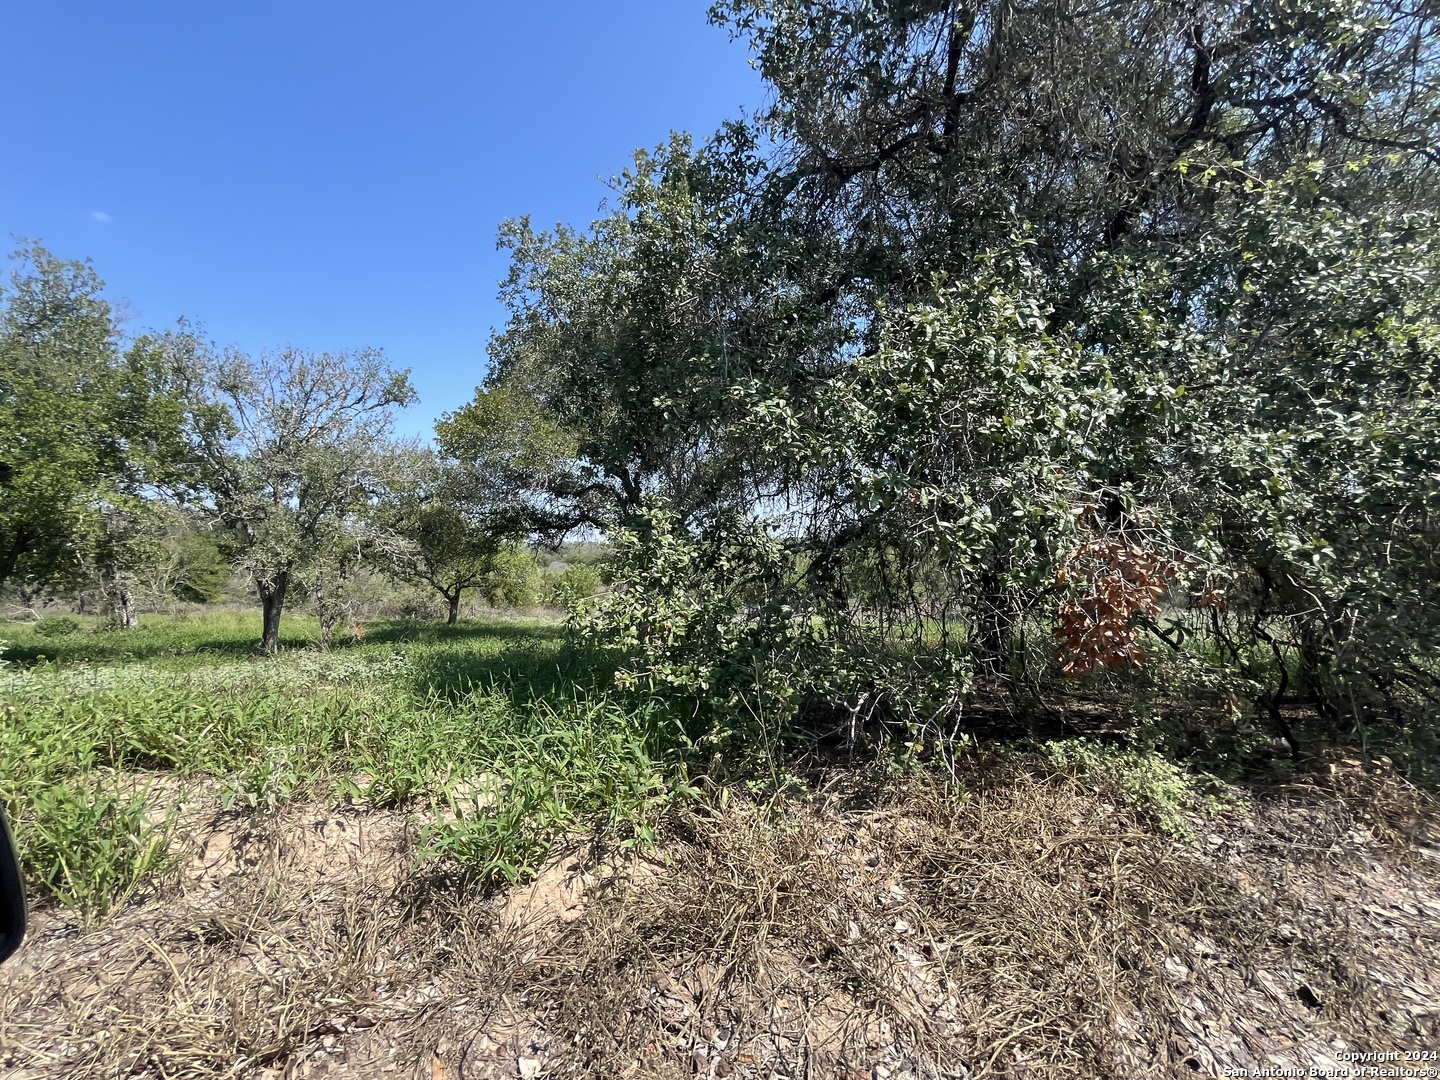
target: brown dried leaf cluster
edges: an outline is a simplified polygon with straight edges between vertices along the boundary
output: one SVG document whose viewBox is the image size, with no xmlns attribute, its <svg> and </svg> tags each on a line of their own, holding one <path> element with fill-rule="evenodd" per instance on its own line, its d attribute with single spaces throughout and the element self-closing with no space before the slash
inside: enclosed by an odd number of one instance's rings
<svg viewBox="0 0 1440 1080">
<path fill-rule="evenodd" d="M 1140 615 L 1153 617 L 1159 613 L 1158 601 L 1183 568 L 1181 561 L 1111 538 L 1090 539 L 1075 550 L 1056 573 L 1056 582 L 1062 586 L 1076 584 L 1075 592 L 1059 609 L 1055 635 L 1059 642 L 1053 654 L 1067 675 L 1083 677 L 1101 669 L 1143 664 L 1146 658 L 1134 620 Z"/>
</svg>

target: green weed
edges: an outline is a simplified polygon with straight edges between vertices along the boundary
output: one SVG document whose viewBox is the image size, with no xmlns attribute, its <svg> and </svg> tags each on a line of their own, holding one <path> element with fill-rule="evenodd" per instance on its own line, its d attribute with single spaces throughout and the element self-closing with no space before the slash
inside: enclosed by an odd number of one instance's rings
<svg viewBox="0 0 1440 1080">
<path fill-rule="evenodd" d="M 144 878 L 168 866 L 166 848 L 172 819 L 151 820 L 145 791 L 124 793 L 114 788 L 113 782 L 97 776 L 40 789 L 32 794 L 32 802 L 15 813 L 16 837 L 27 875 L 61 903 L 92 917 L 104 915 L 111 907 L 125 898 Z"/>
<path fill-rule="evenodd" d="M 161 834 L 147 820 L 144 793 L 121 795 L 95 780 L 140 772 L 210 780 L 225 808 L 265 814 L 314 793 L 373 805 L 430 807 L 437 816 L 426 834 L 425 858 L 448 860 L 475 880 L 516 880 L 535 869 L 557 837 L 584 827 L 615 843 L 646 842 L 662 807 L 685 785 L 652 716 L 581 687 L 593 684 L 574 655 L 561 647 L 558 628 L 531 620 L 444 626 L 401 620 L 371 625 L 364 644 L 332 650 L 292 648 L 273 661 L 254 657 L 249 647 L 259 622 L 220 612 L 187 620 L 150 617 L 139 632 L 79 634 L 42 659 L 33 637 L 8 652 L 17 659 L 0 667 L 0 782 L 27 857 L 27 873 L 39 891 L 86 910 L 104 911 L 159 865 L 151 848 Z"/>
<path fill-rule="evenodd" d="M 1166 836 L 1187 843 L 1195 841 L 1191 815 L 1210 813 L 1219 807 L 1220 782 L 1207 775 L 1187 772 L 1153 750 L 1117 747 L 1076 739 L 1046 742 L 1042 748 L 1046 760 L 1056 769 L 1108 791 L 1141 816 L 1148 819 Z"/>
<path fill-rule="evenodd" d="M 574 702 L 556 706 L 540 701 L 517 724 L 491 733 L 493 770 L 480 785 L 448 789 L 442 815 L 422 835 L 422 859 L 443 859 L 458 865 L 470 877 L 484 884 L 520 881 L 538 869 L 556 839 L 582 829 L 598 842 L 625 846 L 653 843 L 657 818 L 674 799 L 695 794 L 679 775 L 665 768 L 651 733 L 657 729 L 645 715 L 604 702 Z"/>
<path fill-rule="evenodd" d="M 33 633 L 38 637 L 48 639 L 66 637 L 78 633 L 81 628 L 79 623 L 72 618 L 52 616 L 39 619 L 33 626 Z"/>
<path fill-rule="evenodd" d="M 296 749 L 287 745 L 270 748 L 262 757 L 228 779 L 221 789 L 221 806 L 228 810 L 239 808 L 272 812 L 293 798 L 305 785 L 307 777 L 304 769 L 298 763 Z"/>
</svg>

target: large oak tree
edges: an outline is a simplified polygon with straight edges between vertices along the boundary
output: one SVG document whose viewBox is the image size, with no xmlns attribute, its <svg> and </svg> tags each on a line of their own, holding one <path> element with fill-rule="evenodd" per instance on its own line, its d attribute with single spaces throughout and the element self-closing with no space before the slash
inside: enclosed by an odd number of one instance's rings
<svg viewBox="0 0 1440 1080">
<path fill-rule="evenodd" d="M 1278 722 L 1295 682 L 1331 719 L 1412 721 L 1440 700 L 1431 651 L 1440 637 L 1436 583 L 1436 213 L 1440 200 L 1440 8 L 1381 0 L 1086 4 L 1066 0 L 721 0 L 711 16 L 748 40 L 774 96 L 764 112 L 695 148 L 677 138 L 617 179 L 616 208 L 587 230 L 539 234 L 517 221 L 502 234 L 515 256 L 503 294 L 513 314 L 494 344 L 487 391 L 519 393 L 574 437 L 576 467 L 607 492 L 611 522 L 641 516 L 634 566 L 692 567 L 615 600 L 637 627 L 656 627 L 679 589 L 694 588 L 694 612 L 747 575 L 765 589 L 729 599 L 674 671 L 717 664 L 714 640 L 733 641 L 744 679 L 773 661 L 772 685 L 793 677 L 827 706 L 872 710 L 922 691 L 874 666 L 902 633 L 919 653 L 896 654 L 894 670 L 957 672 L 955 687 L 988 680 L 1024 700 L 1092 667 L 1066 651 L 1094 630 L 1130 647 L 1141 630 L 1217 700 L 1248 697 Z M 1169 625 L 1137 599 L 1159 579 L 1175 588 Z M 1189 565 L 1203 588 L 1188 597 L 1164 565 Z M 771 517 L 783 544 L 761 543 L 748 524 Z M 1104 578 L 1138 602 L 1099 605 Z M 564 490 L 537 474 L 534 486 L 563 501 Z M 1104 655 L 1131 671 L 1141 653 Z M 679 517 L 649 514 L 658 500 Z"/>
</svg>

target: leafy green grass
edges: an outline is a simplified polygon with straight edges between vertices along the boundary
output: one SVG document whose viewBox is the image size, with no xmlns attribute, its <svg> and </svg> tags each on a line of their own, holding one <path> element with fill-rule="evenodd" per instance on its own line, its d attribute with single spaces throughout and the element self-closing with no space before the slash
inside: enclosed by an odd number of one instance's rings
<svg viewBox="0 0 1440 1080">
<path fill-rule="evenodd" d="M 450 863 L 480 882 L 520 879 L 537 866 L 556 837 L 581 828 L 621 843 L 644 841 L 665 802 L 687 789 L 658 717 L 603 693 L 583 660 L 562 648 L 559 626 L 536 621 L 466 622 L 454 628 L 405 620 L 369 624 L 364 641 L 326 653 L 306 644 L 306 620 L 288 621 L 287 649 L 272 661 L 253 656 L 259 616 L 224 612 L 186 620 L 151 616 L 138 631 L 77 633 L 41 640 L 20 624 L 0 625 L 0 735 L 0 787 L 33 885 L 69 906 L 99 914 L 164 867 L 165 841 L 175 819 L 145 778 L 167 777 L 218 792 L 224 807 L 254 813 L 272 812 L 300 796 L 387 806 L 413 804 L 428 815 L 423 855 Z"/>
<path fill-rule="evenodd" d="M 0 642 L 6 643 L 4 657 L 8 662 L 25 665 L 48 661 L 59 663 L 129 664 L 139 661 L 161 661 L 166 668 L 179 670 L 210 665 L 225 659 L 242 660 L 253 658 L 261 633 L 260 613 L 220 608 L 200 615 L 145 615 L 138 629 L 119 631 L 105 629 L 104 621 L 95 617 L 75 617 L 81 632 L 52 637 L 36 631 L 44 623 L 0 619 Z M 503 643 L 526 637 L 557 641 L 561 635 L 560 625 L 540 619 L 467 620 L 456 626 L 411 619 L 385 619 L 366 622 L 364 641 L 343 647 L 347 654 L 371 655 L 386 652 L 394 645 L 416 643 L 477 646 L 477 657 L 487 654 L 486 641 Z M 318 620 L 306 614 L 286 614 L 282 624 L 282 650 L 313 649 L 320 640 Z"/>
<path fill-rule="evenodd" d="M 474 879 L 519 882 L 539 867 L 554 841 L 573 831 L 584 830 L 601 839 L 617 838 L 620 846 L 653 841 L 656 818 L 674 796 L 695 794 L 678 773 L 665 769 L 648 716 L 603 700 L 558 707 L 541 700 L 529 711 L 523 724 L 493 729 L 491 748 L 504 763 L 493 778 L 474 787 L 447 790 L 448 814 L 426 828 L 421 857 L 450 859 Z"/>
<path fill-rule="evenodd" d="M 1105 790 L 1123 804 L 1154 824 L 1161 833 L 1175 840 L 1190 844 L 1196 842 L 1190 816 L 1205 816 L 1225 804 L 1223 785 L 1213 777 L 1184 770 L 1154 750 L 1135 747 L 1118 747 L 1077 739 L 1045 742 L 1040 748 L 1043 756 L 1056 770 L 1090 786 Z"/>
<path fill-rule="evenodd" d="M 409 620 L 371 622 L 362 640 L 326 652 L 309 642 L 313 621 L 288 620 L 287 646 L 275 660 L 255 656 L 259 615 L 220 611 L 187 619 L 148 616 L 139 631 L 103 631 L 85 619 L 79 632 L 44 638 L 25 624 L 0 624 L 0 641 L 10 642 L 0 659 L 0 787 L 33 887 L 67 905 L 95 915 L 167 871 L 166 847 L 179 820 L 174 803 L 200 789 L 224 808 L 246 814 L 271 814 L 300 799 L 411 809 L 422 821 L 420 856 L 481 885 L 522 880 L 539 866 L 557 841 L 582 834 L 603 844 L 646 843 L 667 804 L 690 795 L 681 725 L 659 705 L 615 694 L 608 670 L 565 644 L 558 624 L 534 620 L 466 621 L 455 627 Z M 1188 817 L 1207 803 L 1203 783 L 1159 756 L 1076 742 L 1041 747 L 1051 766 L 1113 792 L 1173 837 L 1188 839 Z"/>
<path fill-rule="evenodd" d="M 222 609 L 199 616 L 144 615 L 140 628 L 124 631 L 107 631 L 98 617 L 76 617 L 81 632 L 53 638 L 36 632 L 38 623 L 0 620 L 0 641 L 6 642 L 5 659 L 10 662 L 27 665 L 48 660 L 66 664 L 87 663 L 129 663 L 160 658 L 184 658 L 191 667 L 219 657 L 243 657 L 253 652 L 261 632 L 260 614 Z M 285 618 L 282 646 L 302 648 L 318 637 L 318 625 L 312 617 L 294 616 Z"/>
<path fill-rule="evenodd" d="M 146 790 L 126 792 L 116 790 L 113 784 L 64 782 L 34 791 L 28 815 L 18 819 L 26 827 L 17 835 L 30 876 L 61 903 L 89 914 L 100 914 L 139 885 L 145 877 L 168 868 L 167 837 L 170 819 L 152 820 Z"/>
</svg>

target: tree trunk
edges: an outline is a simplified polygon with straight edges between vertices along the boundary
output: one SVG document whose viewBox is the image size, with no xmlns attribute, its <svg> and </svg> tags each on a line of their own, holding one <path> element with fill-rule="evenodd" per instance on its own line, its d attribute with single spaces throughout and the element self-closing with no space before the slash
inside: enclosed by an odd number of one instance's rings
<svg viewBox="0 0 1440 1080">
<path fill-rule="evenodd" d="M 139 624 L 138 613 L 132 584 L 128 577 L 122 573 L 108 572 L 103 580 L 99 595 L 101 611 L 108 617 L 110 626 L 118 630 L 136 629 Z"/>
<path fill-rule="evenodd" d="M 1317 620 L 1307 618 L 1300 621 L 1299 669 L 1304 691 L 1310 696 L 1319 715 L 1332 725 L 1339 725 L 1339 708 L 1333 697 L 1331 681 L 1323 671 L 1323 660 L 1328 658 L 1329 651 L 1323 647 L 1320 627 Z"/>
<path fill-rule="evenodd" d="M 259 590 L 262 603 L 263 619 L 262 638 L 260 644 L 261 650 L 267 655 L 273 656 L 278 652 L 280 622 L 286 590 L 288 586 L 288 571 L 277 575 L 272 583 L 260 586 Z"/>
<path fill-rule="evenodd" d="M 138 611 L 132 590 L 128 583 L 121 582 L 117 587 L 116 602 L 116 616 L 119 629 L 134 629 L 139 627 Z"/>
<path fill-rule="evenodd" d="M 457 589 L 452 593 L 445 594 L 448 604 L 448 610 L 447 625 L 456 625 L 458 621 L 461 596 L 461 590 Z"/>
<path fill-rule="evenodd" d="M 0 586 L 15 574 L 20 559 L 28 547 L 31 539 L 29 530 L 21 528 L 12 539 L 0 562 Z"/>
<path fill-rule="evenodd" d="M 328 596 L 325 587 L 324 573 L 317 575 L 314 588 L 316 612 L 319 619 L 322 649 L 328 650 L 333 646 L 338 612 Z"/>
<path fill-rule="evenodd" d="M 1001 685 L 1008 687 L 1012 684 L 1012 662 L 1014 620 L 1000 583 L 999 570 L 989 569 L 980 574 L 978 589 L 980 602 L 977 606 L 975 640 L 978 647 L 974 654 L 978 667 Z"/>
</svg>

